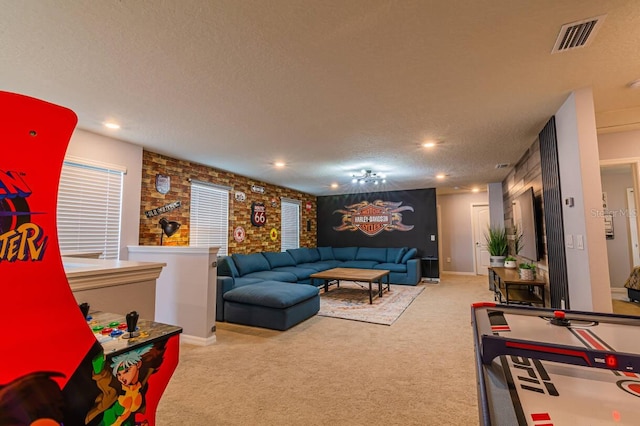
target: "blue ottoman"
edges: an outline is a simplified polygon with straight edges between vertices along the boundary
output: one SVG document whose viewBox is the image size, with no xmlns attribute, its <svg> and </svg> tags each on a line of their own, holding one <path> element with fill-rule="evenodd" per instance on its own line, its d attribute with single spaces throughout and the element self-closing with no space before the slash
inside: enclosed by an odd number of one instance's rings
<svg viewBox="0 0 640 426">
<path fill-rule="evenodd" d="M 279 330 L 285 330 L 297 324 L 314 315 L 319 311 L 320 303 L 319 291 L 317 287 L 305 284 L 286 283 L 275 281 L 264 281 L 258 283 L 239 287 L 224 293 L 224 320 L 227 322 Z"/>
</svg>

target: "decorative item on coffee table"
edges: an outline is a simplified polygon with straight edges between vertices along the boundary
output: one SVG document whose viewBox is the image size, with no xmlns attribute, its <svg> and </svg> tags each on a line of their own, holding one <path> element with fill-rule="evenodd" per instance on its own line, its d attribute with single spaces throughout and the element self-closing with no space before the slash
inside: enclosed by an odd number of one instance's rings
<svg viewBox="0 0 640 426">
<path fill-rule="evenodd" d="M 521 280 L 531 281 L 535 280 L 536 276 L 536 266 L 532 263 L 520 263 L 519 268 L 519 276 Z"/>
</svg>

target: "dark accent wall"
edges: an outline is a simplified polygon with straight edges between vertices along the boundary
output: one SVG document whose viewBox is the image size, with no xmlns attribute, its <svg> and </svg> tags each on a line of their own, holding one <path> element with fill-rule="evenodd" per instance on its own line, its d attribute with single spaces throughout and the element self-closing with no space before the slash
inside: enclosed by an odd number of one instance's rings
<svg viewBox="0 0 640 426">
<path fill-rule="evenodd" d="M 556 118 L 552 117 L 539 134 L 544 203 L 544 216 L 548 257 L 550 291 L 551 303 L 551 308 L 561 308 L 561 300 L 565 301 L 564 308 L 570 309 L 567 272 L 562 209 L 562 197 L 560 185 L 559 163 L 555 122 Z"/>
<path fill-rule="evenodd" d="M 436 189 L 430 188 L 417 190 L 365 193 L 317 197 L 318 246 L 346 247 L 350 246 L 373 247 L 417 247 L 419 256 L 438 256 L 437 214 L 436 205 Z M 359 209 L 371 206 L 375 210 L 386 209 L 393 218 L 389 227 L 372 236 L 359 229 L 356 225 L 366 226 L 368 222 L 363 222 L 361 217 L 357 219 Z M 374 233 L 376 227 L 374 222 L 369 231 Z M 434 240 L 430 240 L 433 234 Z"/>
</svg>

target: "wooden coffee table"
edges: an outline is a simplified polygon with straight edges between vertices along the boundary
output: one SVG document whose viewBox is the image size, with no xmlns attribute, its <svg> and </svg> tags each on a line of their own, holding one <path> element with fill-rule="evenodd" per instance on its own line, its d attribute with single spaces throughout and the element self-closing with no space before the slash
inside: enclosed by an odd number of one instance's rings
<svg viewBox="0 0 640 426">
<path fill-rule="evenodd" d="M 320 279 L 324 280 L 324 289 L 326 293 L 329 288 L 329 282 L 336 280 L 339 288 L 339 280 L 348 281 L 353 281 L 368 282 L 369 286 L 369 298 L 370 304 L 372 304 L 373 294 L 372 286 L 373 282 L 378 282 L 378 293 L 379 297 L 382 297 L 383 291 L 383 279 L 386 275 L 387 281 L 387 291 L 390 291 L 390 285 L 389 270 L 366 269 L 348 268 L 334 268 L 324 271 L 315 273 L 310 275 L 310 284 L 313 285 L 315 279 Z"/>
</svg>

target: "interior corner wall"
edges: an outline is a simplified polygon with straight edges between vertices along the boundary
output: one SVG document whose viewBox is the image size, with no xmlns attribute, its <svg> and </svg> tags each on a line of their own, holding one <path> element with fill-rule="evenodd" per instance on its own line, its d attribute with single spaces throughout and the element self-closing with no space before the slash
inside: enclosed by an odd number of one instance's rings
<svg viewBox="0 0 640 426">
<path fill-rule="evenodd" d="M 438 236 L 436 198 L 436 192 L 434 188 L 403 191 L 387 191 L 329 196 L 321 196 L 317 198 L 318 246 L 347 247 L 351 246 L 368 247 L 408 247 L 417 248 L 419 257 L 432 256 L 438 257 Z"/>
<path fill-rule="evenodd" d="M 121 229 L 119 259 L 128 260 L 128 245 L 138 245 L 139 234 L 142 163 L 143 147 L 79 129 L 75 129 L 65 154 L 76 157 L 125 167 L 127 171 L 123 179 L 122 209 L 121 216 Z"/>
<path fill-rule="evenodd" d="M 596 214 L 601 208 L 601 185 L 597 136 L 592 92 L 589 87 L 572 93 L 555 115 L 560 169 L 560 179 L 561 193 L 564 200 L 573 198 L 573 206 L 563 205 L 563 216 L 565 241 L 573 240 L 573 248 L 566 244 L 567 271 L 570 305 L 571 310 L 611 312 L 612 308 L 603 218 Z"/>
</svg>

